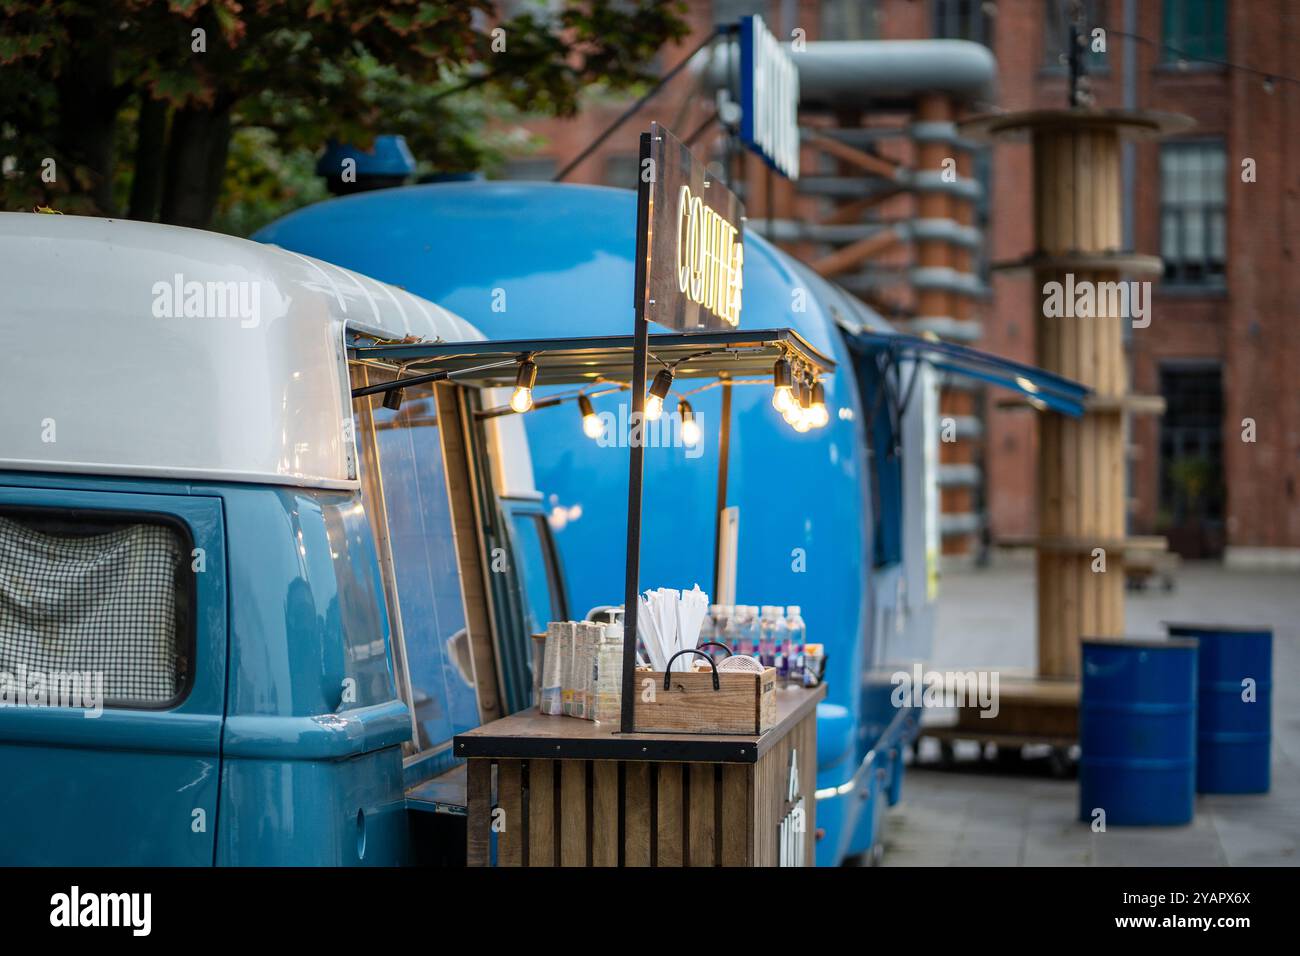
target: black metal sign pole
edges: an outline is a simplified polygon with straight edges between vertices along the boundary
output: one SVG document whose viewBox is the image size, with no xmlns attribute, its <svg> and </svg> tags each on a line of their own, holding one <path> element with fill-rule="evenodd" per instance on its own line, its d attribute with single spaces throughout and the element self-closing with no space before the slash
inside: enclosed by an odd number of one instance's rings
<svg viewBox="0 0 1300 956">
<path fill-rule="evenodd" d="M 639 162 L 635 277 L 633 375 L 631 394 L 629 477 L 626 548 L 624 638 L 620 727 L 622 733 L 633 733 L 633 722 L 639 595 L 639 557 L 641 530 L 644 451 L 644 408 L 647 383 L 648 339 L 648 320 L 646 314 L 652 182 L 647 181 L 647 169 L 655 176 L 659 172 L 646 162 L 651 158 L 651 133 L 642 133 L 640 139 L 640 158 Z"/>
<path fill-rule="evenodd" d="M 721 602 L 721 581 L 722 528 L 723 514 L 726 508 L 729 459 L 729 436 L 731 419 L 732 381 L 730 375 L 723 375 L 722 379 L 721 414 L 719 429 L 719 454 L 715 514 L 715 544 L 714 551 L 713 598 L 715 602 Z"/>
</svg>

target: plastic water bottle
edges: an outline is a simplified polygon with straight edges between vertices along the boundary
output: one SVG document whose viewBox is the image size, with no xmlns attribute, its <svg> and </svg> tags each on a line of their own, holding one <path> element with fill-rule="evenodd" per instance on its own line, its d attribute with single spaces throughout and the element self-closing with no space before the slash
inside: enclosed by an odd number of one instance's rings
<svg viewBox="0 0 1300 956">
<path fill-rule="evenodd" d="M 799 685 L 803 684 L 806 665 L 805 651 L 806 637 L 806 626 L 801 616 L 801 606 L 788 606 L 786 610 L 786 623 L 789 645 L 789 664 L 788 675 L 790 682 Z"/>
<path fill-rule="evenodd" d="M 758 607 L 741 605 L 736 607 L 738 627 L 742 635 L 741 639 L 744 653 L 760 659 L 761 655 L 759 625 L 757 619 Z"/>
<path fill-rule="evenodd" d="M 764 667 L 775 667 L 777 652 L 776 637 L 777 615 L 780 609 L 775 606 L 763 606 L 760 624 L 760 661 Z"/>
<path fill-rule="evenodd" d="M 708 613 L 704 616 L 698 638 L 696 647 L 701 647 L 707 642 L 718 641 L 719 639 L 713 612 L 715 611 L 717 606 L 710 606 Z M 704 648 L 706 653 L 712 654 L 712 649 Z"/>
<path fill-rule="evenodd" d="M 788 683 L 791 663 L 791 645 L 790 634 L 783 610 L 779 605 L 775 609 L 773 635 L 774 653 L 774 665 L 777 671 L 778 683 Z"/>
</svg>

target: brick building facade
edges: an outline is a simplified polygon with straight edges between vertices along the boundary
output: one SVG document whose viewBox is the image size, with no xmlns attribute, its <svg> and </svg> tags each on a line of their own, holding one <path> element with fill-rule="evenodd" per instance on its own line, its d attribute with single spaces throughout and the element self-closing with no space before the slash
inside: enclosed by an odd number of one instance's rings
<svg viewBox="0 0 1300 956">
<path fill-rule="evenodd" d="M 1166 413 L 1132 419 L 1129 488 L 1132 532 L 1168 534 L 1173 548 L 1190 557 L 1224 555 L 1231 563 L 1300 565 L 1300 389 L 1293 371 L 1300 363 L 1300 262 L 1300 67 L 1300 5 L 1291 0 L 1089 0 L 1084 5 L 1085 30 L 1104 29 L 1105 50 L 1088 53 L 1088 83 L 1097 105 L 1177 112 L 1194 118 L 1195 127 L 1163 142 L 1133 144 L 1126 161 L 1126 246 L 1165 258 L 1165 276 L 1155 284 L 1150 326 L 1132 331 L 1129 346 L 1133 393 L 1164 396 Z M 759 12 L 781 38 L 800 28 L 809 40 L 963 38 L 987 44 L 998 61 L 998 98 L 986 108 L 1009 111 L 1067 105 L 1065 0 L 721 0 L 690 3 L 692 38 L 661 55 L 661 68 L 668 71 L 718 23 Z M 1033 533 L 1036 431 L 1030 414 L 997 406 L 997 393 L 986 393 L 984 403 L 982 510 L 992 540 Z M 658 119 L 685 136 L 703 126 L 696 151 L 722 160 L 725 139 L 706 125 L 713 105 L 685 72 L 567 177 L 569 181 L 633 186 L 635 131 Z M 973 164 L 988 193 L 979 224 L 986 230 L 986 258 L 994 263 L 1018 258 L 1030 250 L 1031 232 L 1029 145 L 1001 142 Z M 990 295 L 973 310 L 982 327 L 981 349 L 1032 362 L 1034 318 L 1040 298 L 1030 279 L 990 272 Z M 627 106 L 624 100 L 595 101 L 574 120 L 528 123 L 547 145 L 509 164 L 506 175 L 547 179 L 585 147 Z M 768 183 L 756 160 L 734 159 L 751 218 L 767 216 Z M 775 216 L 816 216 L 827 204 L 779 180 L 771 187 Z"/>
</svg>

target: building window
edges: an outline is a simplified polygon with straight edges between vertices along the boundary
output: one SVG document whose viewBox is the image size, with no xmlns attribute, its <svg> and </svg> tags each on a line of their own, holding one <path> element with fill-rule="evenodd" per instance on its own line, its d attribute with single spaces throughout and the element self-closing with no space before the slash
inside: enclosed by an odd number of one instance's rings
<svg viewBox="0 0 1300 956">
<path fill-rule="evenodd" d="M 630 189 L 636 189 L 638 185 L 639 155 L 635 154 L 614 154 L 606 157 L 604 164 L 603 184 L 609 186 Z"/>
<path fill-rule="evenodd" d="M 1225 273 L 1225 157 L 1223 143 L 1217 142 L 1168 143 L 1161 146 L 1160 156 L 1161 188 L 1161 255 L 1165 261 L 1165 282 L 1192 285 L 1223 285 Z"/>
<path fill-rule="evenodd" d="M 1162 37 L 1164 45 L 1164 60 L 1175 61 L 1186 58 L 1223 59 L 1226 51 L 1225 0 L 1164 0 Z"/>
<path fill-rule="evenodd" d="M 876 3 L 871 0 L 823 0 L 820 6 L 819 38 L 826 40 L 852 40 L 875 39 L 878 34 L 876 18 L 877 14 Z"/>
<path fill-rule="evenodd" d="M 1045 11 L 1043 31 L 1044 43 L 1044 67 L 1050 70 L 1064 70 L 1068 67 L 1070 15 L 1071 0 L 1045 0 Z M 1089 73 L 1108 69 L 1108 54 L 1094 51 L 1091 39 L 1092 31 L 1106 23 L 1106 0 L 1083 0 L 1083 19 L 1079 29 L 1086 40 L 1084 62 Z"/>
<path fill-rule="evenodd" d="M 554 178 L 558 170 L 557 162 L 553 157 L 526 157 L 507 160 L 500 169 L 500 178 L 507 180 L 532 181 L 548 181 Z"/>
<path fill-rule="evenodd" d="M 1170 536 L 1170 548 L 1188 558 L 1214 557 L 1223 549 L 1222 524 L 1224 511 L 1222 430 L 1223 404 L 1221 367 L 1214 363 L 1168 362 L 1160 367 L 1160 391 L 1166 402 L 1166 410 L 1160 421 L 1159 443 L 1159 529 Z"/>
<path fill-rule="evenodd" d="M 977 0 L 934 0 L 933 9 L 934 37 L 949 39 L 963 39 L 981 43 L 991 48 L 993 44 L 992 20 L 987 9 L 991 4 Z"/>
</svg>

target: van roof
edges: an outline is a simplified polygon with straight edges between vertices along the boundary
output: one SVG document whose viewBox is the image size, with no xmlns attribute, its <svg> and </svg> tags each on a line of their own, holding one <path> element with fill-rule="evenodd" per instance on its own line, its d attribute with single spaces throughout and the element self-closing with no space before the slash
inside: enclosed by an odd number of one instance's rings
<svg viewBox="0 0 1300 956">
<path fill-rule="evenodd" d="M 0 468 L 346 487 L 355 486 L 351 416 L 343 354 L 345 331 L 386 339 L 466 341 L 484 338 L 471 324 L 433 303 L 351 271 L 272 246 L 199 230 L 121 220 L 0 212 L 0 381 L 4 382 L 5 413 L 0 419 Z"/>
</svg>

